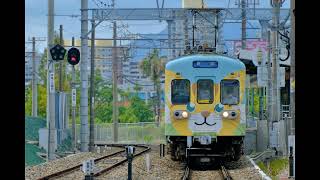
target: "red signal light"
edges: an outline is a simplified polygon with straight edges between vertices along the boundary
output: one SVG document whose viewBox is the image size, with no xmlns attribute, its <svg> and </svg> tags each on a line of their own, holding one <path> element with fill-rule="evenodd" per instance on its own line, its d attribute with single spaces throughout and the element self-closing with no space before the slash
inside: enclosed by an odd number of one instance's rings
<svg viewBox="0 0 320 180">
<path fill-rule="evenodd" d="M 71 58 L 71 61 L 76 61 L 76 59 L 73 55 Z"/>
</svg>

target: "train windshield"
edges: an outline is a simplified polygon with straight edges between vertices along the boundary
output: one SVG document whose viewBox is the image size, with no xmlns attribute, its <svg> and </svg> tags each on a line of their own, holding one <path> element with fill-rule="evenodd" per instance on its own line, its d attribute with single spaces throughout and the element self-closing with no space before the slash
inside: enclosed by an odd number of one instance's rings
<svg viewBox="0 0 320 180">
<path fill-rule="evenodd" d="M 199 104 L 211 104 L 213 101 L 213 81 L 209 79 L 201 79 L 203 80 L 198 80 L 197 85 L 197 100 Z"/>
<path fill-rule="evenodd" d="M 237 80 L 222 80 L 221 83 L 221 103 L 225 105 L 235 105 L 239 103 L 239 81 Z"/>
<path fill-rule="evenodd" d="M 187 104 L 189 101 L 190 103 L 190 81 L 186 79 L 173 79 L 171 83 L 171 98 L 172 104 Z"/>
</svg>

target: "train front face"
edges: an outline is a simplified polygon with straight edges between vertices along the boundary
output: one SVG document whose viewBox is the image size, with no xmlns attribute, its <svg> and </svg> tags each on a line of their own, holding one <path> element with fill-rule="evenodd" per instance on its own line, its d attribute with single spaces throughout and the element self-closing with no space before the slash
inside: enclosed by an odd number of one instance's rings
<svg viewBox="0 0 320 180">
<path fill-rule="evenodd" d="M 242 153 L 243 141 L 246 129 L 245 104 L 245 65 L 239 60 L 217 55 L 193 55 L 179 58 L 167 63 L 165 73 L 165 134 L 170 145 L 172 159 L 177 160 L 181 160 L 187 157 L 202 157 L 197 159 L 202 163 L 210 162 L 217 157 L 222 157 L 233 160 L 238 160 Z"/>
</svg>

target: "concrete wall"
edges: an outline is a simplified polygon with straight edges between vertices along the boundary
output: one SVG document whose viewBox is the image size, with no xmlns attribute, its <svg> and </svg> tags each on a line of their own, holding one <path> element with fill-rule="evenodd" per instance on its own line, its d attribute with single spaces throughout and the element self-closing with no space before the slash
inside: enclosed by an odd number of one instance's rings
<svg viewBox="0 0 320 180">
<path fill-rule="evenodd" d="M 282 120 L 280 121 L 279 122 L 279 150 L 283 155 L 287 155 L 287 141 L 286 122 L 288 121 Z"/>
<path fill-rule="evenodd" d="M 244 153 L 247 154 L 251 154 L 252 152 L 256 152 L 256 141 L 257 137 L 256 139 L 257 130 L 251 130 L 247 129 L 245 138 L 244 143 Z"/>
<path fill-rule="evenodd" d="M 40 128 L 39 131 L 39 146 L 40 148 L 44 148 L 47 152 L 48 148 L 48 129 L 46 128 Z M 57 143 L 55 143 L 55 151 L 57 148 Z M 55 142 L 57 142 L 57 136 L 55 136 Z M 55 135 L 57 135 L 57 131 L 56 130 L 54 131 Z"/>
<path fill-rule="evenodd" d="M 267 120 L 259 120 L 261 121 L 257 121 L 257 152 L 261 152 L 266 150 L 268 145 L 268 133 L 267 128 L 268 128 L 267 124 Z"/>
</svg>

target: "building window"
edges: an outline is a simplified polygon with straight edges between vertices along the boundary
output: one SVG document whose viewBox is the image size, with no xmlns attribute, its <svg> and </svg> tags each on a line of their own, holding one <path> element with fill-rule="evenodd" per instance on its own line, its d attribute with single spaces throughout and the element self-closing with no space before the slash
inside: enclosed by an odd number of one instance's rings
<svg viewBox="0 0 320 180">
<path fill-rule="evenodd" d="M 247 6 L 250 5 L 257 5 L 255 6 L 260 5 L 260 0 L 245 0 Z M 243 0 L 235 0 L 235 5 L 241 6 L 241 1 Z"/>
</svg>

